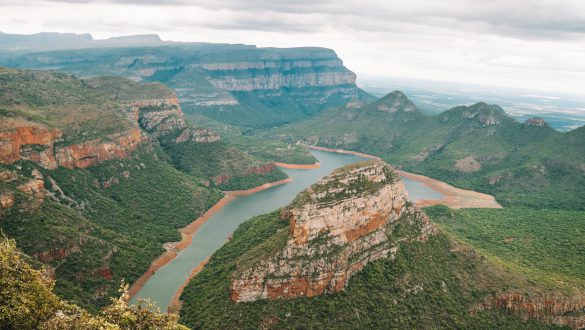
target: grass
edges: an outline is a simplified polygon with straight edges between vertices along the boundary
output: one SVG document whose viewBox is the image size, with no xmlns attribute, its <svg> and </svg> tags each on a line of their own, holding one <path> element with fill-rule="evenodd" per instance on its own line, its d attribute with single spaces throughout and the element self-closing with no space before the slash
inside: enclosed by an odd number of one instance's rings
<svg viewBox="0 0 585 330">
<path fill-rule="evenodd" d="M 494 259 L 537 283 L 545 284 L 552 288 L 570 292 L 575 288 L 585 289 L 585 235 L 585 212 L 579 211 L 547 210 L 536 210 L 524 208 L 484 209 L 473 209 L 451 210 L 443 206 L 425 208 L 425 212 L 447 232 L 455 238 L 468 244 L 481 253 Z"/>
</svg>

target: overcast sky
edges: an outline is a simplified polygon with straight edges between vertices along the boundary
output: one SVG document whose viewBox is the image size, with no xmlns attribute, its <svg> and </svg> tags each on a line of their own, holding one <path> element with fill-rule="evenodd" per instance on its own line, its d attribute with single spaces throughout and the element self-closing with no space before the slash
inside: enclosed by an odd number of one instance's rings
<svg viewBox="0 0 585 330">
<path fill-rule="evenodd" d="M 71 0 L 55 1 L 33 0 L 0 0 L 0 31 L 8 33 L 34 33 L 44 31 L 90 33 L 96 38 L 145 33 L 156 33 L 166 40 L 242 43 L 276 47 L 319 46 L 333 48 L 349 68 L 358 73 L 413 78 L 450 81 L 562 91 L 585 94 L 585 0 L 577 0 L 300 0 L 278 1 L 242 0 L 144 0 Z"/>
</svg>

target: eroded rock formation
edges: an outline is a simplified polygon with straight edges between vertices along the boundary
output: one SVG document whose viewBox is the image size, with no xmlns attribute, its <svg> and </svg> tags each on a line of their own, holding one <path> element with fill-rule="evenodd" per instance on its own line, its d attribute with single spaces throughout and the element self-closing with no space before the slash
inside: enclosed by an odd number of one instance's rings
<svg viewBox="0 0 585 330">
<path fill-rule="evenodd" d="M 135 101 L 129 104 L 128 119 L 137 126 L 126 132 L 122 132 L 101 138 L 64 146 L 59 146 L 63 133 L 58 129 L 48 129 L 38 126 L 17 126 L 0 133 L 0 163 L 13 163 L 19 160 L 31 160 L 48 169 L 54 169 L 60 166 L 71 168 L 84 168 L 95 165 L 104 161 L 128 157 L 145 138 L 140 128 L 156 137 L 172 133 L 177 133 L 175 143 L 190 141 L 201 143 L 215 142 L 220 140 L 220 136 L 209 129 L 187 127 L 177 96 L 166 99 L 156 99 Z"/>
<path fill-rule="evenodd" d="M 282 217 L 290 222 L 290 232 L 279 232 L 271 240 L 272 244 L 280 244 L 280 248 L 272 254 L 256 260 L 243 259 L 233 276 L 231 284 L 231 299 L 236 302 L 246 302 L 262 299 L 285 299 L 303 296 L 308 297 L 344 290 L 352 275 L 360 271 L 368 262 L 382 258 L 393 258 L 402 241 L 423 240 L 435 230 L 426 217 L 411 205 L 402 182 L 389 166 L 380 160 L 346 166 L 326 177 L 299 195 L 288 208 L 282 211 Z M 394 235 L 398 228 L 405 226 L 415 228 L 408 234 Z"/>
</svg>

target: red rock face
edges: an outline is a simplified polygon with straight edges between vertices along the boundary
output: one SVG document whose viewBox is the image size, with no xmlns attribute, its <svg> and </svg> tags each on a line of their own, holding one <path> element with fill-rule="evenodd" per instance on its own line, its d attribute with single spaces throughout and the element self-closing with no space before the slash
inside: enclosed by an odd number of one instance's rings
<svg viewBox="0 0 585 330">
<path fill-rule="evenodd" d="M 0 163 L 10 164 L 22 159 L 30 160 L 38 163 L 45 168 L 52 169 L 62 166 L 69 168 L 84 168 L 95 165 L 103 161 L 128 157 L 137 147 L 139 143 L 144 139 L 139 127 L 135 127 L 131 131 L 124 133 L 110 141 L 104 142 L 100 139 L 94 140 L 59 148 L 54 148 L 54 141 L 62 136 L 62 132 L 56 129 L 48 130 L 36 127 L 15 127 L 12 131 L 0 132 Z M 129 120 L 133 123 L 138 124 L 139 118 L 139 111 L 141 107 L 168 105 L 176 106 L 175 113 L 182 119 L 182 114 L 179 104 L 178 98 L 175 96 L 169 99 L 136 101 L 131 105 L 131 109 L 128 114 Z M 35 145 L 45 147 L 39 151 L 31 147 Z"/>
<path fill-rule="evenodd" d="M 55 153 L 58 164 L 68 168 L 84 168 L 95 165 L 101 162 L 109 160 L 124 158 L 128 157 L 137 147 L 142 140 L 142 135 L 139 128 L 135 128 L 128 134 L 120 137 L 111 142 L 101 143 L 97 140 L 74 145 L 57 149 Z"/>
<path fill-rule="evenodd" d="M 47 150 L 52 150 L 54 140 L 62 135 L 59 130 L 45 130 L 34 127 L 19 127 L 11 132 L 4 132 L 0 133 L 0 162 L 5 163 L 13 163 L 21 159 L 21 147 L 28 145 L 38 145 L 45 146 Z M 41 162 L 46 168 L 56 168 L 57 165 L 54 157 L 51 152 L 42 151 L 32 153 L 31 160 Z"/>
<path fill-rule="evenodd" d="M 75 245 L 67 248 L 53 248 L 46 251 L 40 252 L 35 255 L 40 262 L 44 263 L 48 263 L 55 260 L 61 260 L 72 254 L 80 251 L 80 245 Z"/>
<path fill-rule="evenodd" d="M 58 166 L 62 166 L 70 168 L 83 168 L 94 165 L 102 161 L 127 157 L 138 145 L 142 140 L 140 129 L 136 128 L 132 130 L 126 135 L 121 136 L 111 142 L 90 141 L 61 148 L 54 150 L 53 144 L 56 138 L 61 137 L 61 132 L 57 130 L 47 131 L 32 127 L 20 127 L 11 132 L 0 133 L 0 162 L 5 163 L 13 163 L 21 159 L 27 159 L 38 163 L 45 168 L 53 169 Z M 46 148 L 41 151 L 31 151 L 23 153 L 23 147 L 27 145 L 40 145 Z"/>
<path fill-rule="evenodd" d="M 493 307 L 506 309 L 525 320 L 530 319 L 539 319 L 546 322 L 566 326 L 575 329 L 581 329 L 585 327 L 585 317 L 582 313 L 576 312 L 585 308 L 585 296 L 581 295 L 570 298 L 562 296 L 554 296 L 534 298 L 527 297 L 522 294 L 512 293 L 507 293 L 489 298 L 480 305 L 472 308 L 471 313 L 475 313 L 481 310 L 493 308 Z"/>
<path fill-rule="evenodd" d="M 92 271 L 92 275 L 108 280 L 112 280 L 113 278 L 113 274 L 111 268 L 108 266 L 105 266 L 101 267 Z"/>
</svg>

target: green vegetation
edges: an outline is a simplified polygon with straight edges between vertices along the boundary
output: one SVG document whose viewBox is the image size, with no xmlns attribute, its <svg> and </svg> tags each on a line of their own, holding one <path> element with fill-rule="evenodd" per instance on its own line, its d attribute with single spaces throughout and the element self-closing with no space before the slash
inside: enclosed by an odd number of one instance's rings
<svg viewBox="0 0 585 330">
<path fill-rule="evenodd" d="M 543 284 L 558 290 L 571 291 L 577 288 L 585 289 L 585 235 L 585 212 L 579 211 L 547 210 L 537 210 L 525 208 L 485 209 L 470 209 L 452 210 L 442 205 L 424 209 L 426 213 L 447 232 L 456 239 L 464 242 L 483 254 L 514 271 L 528 277 L 536 283 Z"/>
<path fill-rule="evenodd" d="M 52 292 L 53 283 L 48 276 L 45 270 L 38 270 L 31 267 L 29 258 L 22 254 L 16 247 L 15 242 L 0 236 L 0 329 L 46 329 L 50 330 L 71 329 L 105 329 L 109 330 L 120 329 L 170 329 L 183 330 L 187 328 L 177 323 L 178 317 L 171 314 L 162 314 L 149 301 L 141 302 L 136 306 L 128 306 L 123 299 L 128 286 L 123 286 L 121 290 L 123 294 L 120 299 L 112 299 L 112 304 L 103 310 L 97 315 L 91 315 L 78 307 L 62 301 Z"/>
<path fill-rule="evenodd" d="M 277 168 L 271 170 L 266 173 L 253 173 L 254 168 L 260 168 L 267 165 L 267 162 L 256 158 L 238 149 L 233 147 L 222 141 L 208 143 L 163 143 L 163 146 L 169 155 L 174 166 L 181 171 L 197 177 L 205 178 L 213 182 L 217 182 L 219 187 L 223 190 L 239 190 L 252 188 L 265 183 L 281 180 L 287 178 L 286 174 Z"/>
<path fill-rule="evenodd" d="M 259 158 L 277 162 L 293 164 L 313 164 L 318 161 L 304 146 L 286 143 L 278 140 L 273 140 L 261 138 L 254 136 L 241 136 L 231 136 L 225 140 L 226 142 L 239 149 Z"/>
<path fill-rule="evenodd" d="M 101 78 L 82 80 L 65 73 L 37 71 L 28 71 L 0 68 L 0 115 L 5 118 L 10 118 L 34 127 L 43 126 L 52 129 L 60 129 L 63 133 L 63 141 L 59 142 L 60 145 L 68 145 L 95 139 L 105 139 L 109 135 L 126 132 L 131 128 L 133 123 L 126 119 L 129 102 L 143 98 L 168 97 L 173 94 L 169 89 L 160 84 L 140 84 L 121 78 Z M 0 130 L 9 128 L 14 124 L 8 120 L 0 124 Z"/>
<path fill-rule="evenodd" d="M 267 173 L 259 174 L 250 174 L 242 175 L 230 178 L 227 182 L 222 183 L 218 186 L 221 190 L 225 191 L 240 190 L 244 190 L 259 186 L 263 184 L 283 180 L 289 178 L 286 174 L 277 168 Z"/>
<path fill-rule="evenodd" d="M 260 135 L 281 139 L 290 143 L 300 140 L 321 146 L 354 150 L 377 155 L 392 164 L 408 171 L 424 174 L 463 188 L 476 190 L 494 195 L 505 206 L 520 206 L 542 209 L 547 208 L 585 210 L 585 148 L 585 127 L 566 133 L 559 133 L 547 125 L 537 126 L 519 123 L 497 106 L 480 103 L 470 106 L 457 107 L 435 116 L 429 116 L 422 113 L 400 92 L 393 92 L 377 101 L 359 108 L 338 108 L 325 111 L 307 120 L 265 132 Z"/>
<path fill-rule="evenodd" d="M 211 44 L 206 43 L 169 44 L 163 47 L 128 47 L 67 50 L 31 53 L 4 60 L 2 64 L 14 67 L 44 69 L 56 69 L 82 77 L 105 76 L 117 76 L 141 79 L 146 82 L 162 82 L 177 92 L 186 114 L 202 115 L 214 121 L 246 131 L 277 126 L 307 118 L 319 111 L 346 103 L 348 98 L 371 99 L 369 95 L 351 83 L 317 87 L 292 88 L 288 86 L 278 89 L 259 89 L 230 92 L 216 86 L 212 81 L 220 81 L 227 76 L 231 79 L 241 79 L 245 85 L 247 79 L 273 79 L 274 75 L 285 74 L 311 75 L 324 73 L 352 75 L 342 64 L 333 50 L 313 47 L 299 48 L 259 48 L 247 45 Z M 315 66 L 290 68 L 290 62 L 316 60 Z M 267 63 L 265 68 L 245 67 L 245 63 Z M 333 66 L 319 64 L 319 60 L 339 61 L 339 65 Z M 242 63 L 242 69 L 233 69 L 233 63 Z"/>
<path fill-rule="evenodd" d="M 30 173 L 31 168 L 36 168 L 42 172 L 46 180 L 45 186 L 57 196 L 59 202 L 47 199 L 37 208 L 26 206 L 26 196 L 17 197 L 16 206 L 4 212 L 0 226 L 6 234 L 15 239 L 27 254 L 32 255 L 54 249 L 62 249 L 70 254 L 48 262 L 57 269 L 56 291 L 60 296 L 77 304 L 91 308 L 104 305 L 115 292 L 120 280 L 133 281 L 147 269 L 151 261 L 163 252 L 162 243 L 181 240 L 177 230 L 194 220 L 222 197 L 220 192 L 203 186 L 201 181 L 180 172 L 167 163 L 156 158 L 166 155 L 159 149 L 149 150 L 145 144 L 130 159 L 110 161 L 85 169 L 65 169 L 49 170 L 38 168 L 34 163 L 22 163 L 24 173 Z M 94 272 L 101 268 L 111 269 L 112 279 L 101 277 Z M 66 196 L 60 196 L 48 179 L 53 179 Z"/>
<path fill-rule="evenodd" d="M 248 189 L 264 183 L 287 178 L 282 171 L 270 168 L 267 163 L 223 142 L 201 143 L 190 141 L 175 143 L 174 139 L 186 129 L 177 114 L 156 123 L 156 127 L 142 132 L 146 138 L 128 158 L 106 161 L 84 169 L 69 169 L 62 167 L 52 170 L 46 169 L 33 162 L 21 160 L 14 164 L 0 164 L 0 170 L 8 178 L 0 180 L 0 195 L 14 197 L 14 205 L 0 208 L 0 228 L 11 238 L 15 239 L 24 252 L 53 268 L 56 277 L 55 292 L 63 298 L 90 310 L 95 310 L 109 302 L 109 298 L 114 295 L 121 280 L 132 282 L 146 271 L 151 262 L 164 251 L 162 243 L 177 241 L 181 238 L 177 230 L 200 216 L 223 196 L 220 189 Z M 63 140 L 57 140 L 56 147 L 93 140 L 109 141 L 111 134 L 127 133 L 131 129 L 138 128 L 138 124 L 129 119 L 129 111 L 136 100 L 172 98 L 173 92 L 159 83 L 142 85 L 122 78 L 97 78 L 81 80 L 67 74 L 53 72 L 16 70 L 0 68 L 0 132 L 11 132 L 18 127 L 40 127 L 46 129 L 60 129 L 63 133 Z M 25 193 L 18 187 L 31 181 L 37 171 L 43 175 L 44 189 L 34 193 Z M 161 105 L 142 108 L 141 113 L 175 110 L 174 106 Z M 33 144 L 21 147 L 23 152 L 48 150 L 43 146 Z M 218 182 L 209 184 L 216 177 Z"/>
<path fill-rule="evenodd" d="M 229 297 L 229 285 L 231 274 L 237 269 L 239 260 L 246 260 L 251 251 L 267 251 L 261 246 L 288 224 L 279 218 L 278 211 L 248 220 L 237 229 L 232 240 L 214 254 L 204 269 L 186 287 L 181 298 L 184 302 L 180 319 L 191 328 L 256 328 L 260 327 L 297 328 L 475 328 L 480 324 L 485 328 L 511 329 L 556 327 L 532 321 L 524 322 L 506 311 L 495 309 L 481 311 L 474 314 L 469 313 L 470 307 L 493 293 L 499 287 L 511 284 L 510 279 L 503 270 L 472 254 L 451 252 L 453 243 L 443 234 L 432 237 L 426 242 L 415 242 L 402 245 L 395 260 L 380 260 L 370 263 L 359 273 L 352 278 L 347 289 L 339 293 L 310 298 L 271 301 L 263 300 L 250 303 L 233 303 Z"/>
</svg>

